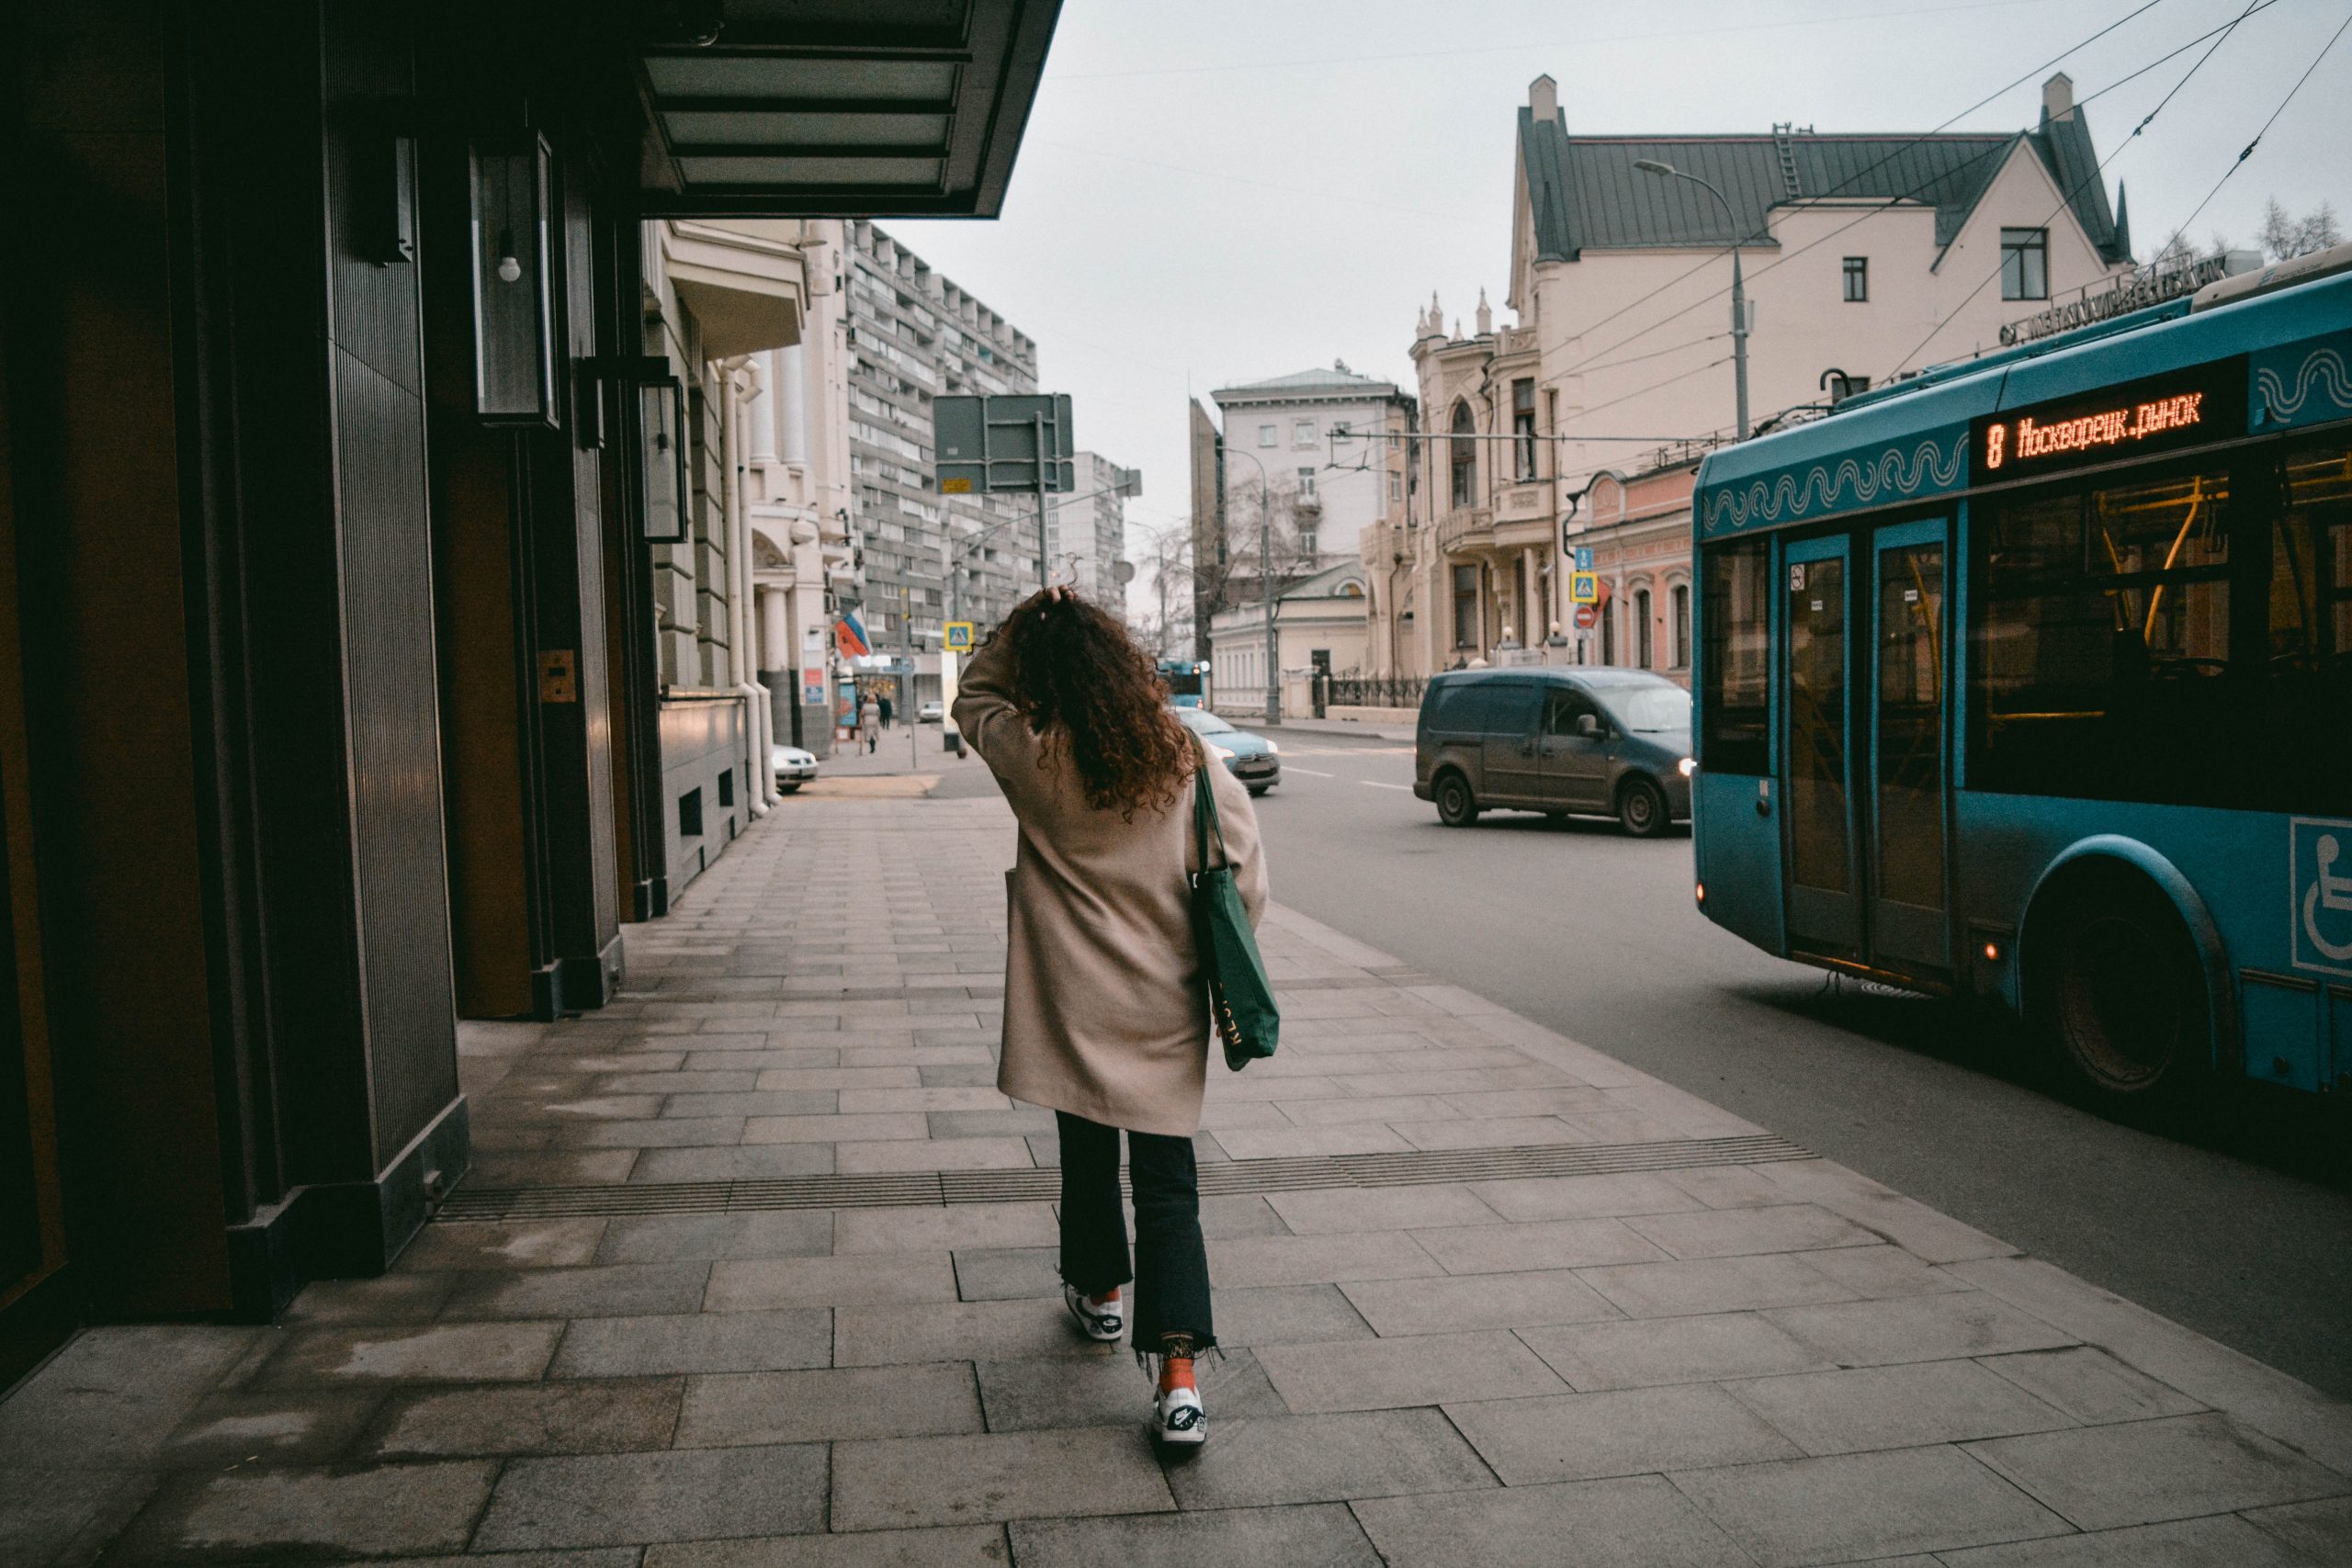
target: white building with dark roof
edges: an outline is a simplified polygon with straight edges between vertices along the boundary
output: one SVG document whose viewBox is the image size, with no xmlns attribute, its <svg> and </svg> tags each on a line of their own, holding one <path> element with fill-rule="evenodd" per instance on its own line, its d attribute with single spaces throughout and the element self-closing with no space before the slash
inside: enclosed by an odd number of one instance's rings
<svg viewBox="0 0 2352 1568">
<path fill-rule="evenodd" d="M 1480 299 L 1468 333 L 1432 299 L 1415 324 L 1427 473 L 1402 527 L 1368 534 L 1373 659 L 1380 673 L 1419 674 L 1491 653 L 1508 627 L 1532 644 L 1558 621 L 1589 662 L 1609 649 L 1628 664 L 1645 649 L 1663 670 L 1685 643 L 1671 620 L 1690 575 L 1687 546 L 1665 558 L 1620 554 L 1601 618 L 1649 605 L 1654 626 L 1595 625 L 1578 636 L 1567 597 L 1562 539 L 1601 525 L 1584 503 L 1589 486 L 1681 466 L 1708 444 L 1733 438 L 1736 419 L 1730 290 L 1735 248 L 1746 275 L 1751 423 L 1802 416 L 1841 392 L 1997 346 L 2001 328 L 2132 267 L 2121 190 L 2110 203 L 2087 122 L 2064 73 L 2047 81 L 2038 123 L 2019 131 L 1835 135 L 1783 125 L 1758 136 L 1573 135 L 1553 79 L 1539 76 L 1519 111 L 1505 325 Z"/>
</svg>

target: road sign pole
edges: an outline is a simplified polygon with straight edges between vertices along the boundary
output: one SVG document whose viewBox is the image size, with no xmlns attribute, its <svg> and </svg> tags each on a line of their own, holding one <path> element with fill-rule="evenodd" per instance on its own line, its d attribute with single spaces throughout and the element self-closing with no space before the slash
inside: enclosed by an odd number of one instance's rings
<svg viewBox="0 0 2352 1568">
<path fill-rule="evenodd" d="M 1035 444 L 1035 470 L 1038 526 L 1038 586 L 1042 590 L 1048 586 L 1050 563 L 1047 531 L 1046 472 L 1048 448 L 1046 444 L 1045 421 L 1042 414 L 1033 416 Z"/>
</svg>

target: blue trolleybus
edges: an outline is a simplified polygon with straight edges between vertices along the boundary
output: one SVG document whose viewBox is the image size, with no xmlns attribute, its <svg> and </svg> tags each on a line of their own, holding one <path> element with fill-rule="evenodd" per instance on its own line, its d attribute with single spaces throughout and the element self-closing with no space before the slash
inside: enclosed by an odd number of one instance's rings
<svg viewBox="0 0 2352 1568">
<path fill-rule="evenodd" d="M 1826 418 L 1710 455 L 1693 501 L 1700 590 L 1694 830 L 1698 901 L 1710 919 L 1775 954 L 1923 991 L 1986 998 L 2022 1016 L 2110 1104 L 2174 1096 L 2215 1071 L 2319 1092 L 2352 1080 L 2352 247 L 2341 247 L 2101 324 L 1852 398 Z"/>
<path fill-rule="evenodd" d="M 1210 685 L 1210 665 L 1204 661 L 1160 660 L 1157 666 L 1159 675 L 1168 687 L 1172 704 L 1182 707 L 1206 707 L 1209 702 Z"/>
</svg>

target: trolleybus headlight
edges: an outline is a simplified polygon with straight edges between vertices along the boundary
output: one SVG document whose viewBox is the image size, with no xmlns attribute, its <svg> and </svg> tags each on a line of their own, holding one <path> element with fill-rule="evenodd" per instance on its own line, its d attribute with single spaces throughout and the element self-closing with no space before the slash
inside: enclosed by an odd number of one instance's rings
<svg viewBox="0 0 2352 1568">
<path fill-rule="evenodd" d="M 1686 757 L 1679 760 L 1677 767 L 1681 776 L 1688 778 L 1695 774 L 1698 767 L 1694 758 Z"/>
<path fill-rule="evenodd" d="M 1703 905 L 1706 896 L 1706 891 L 1703 882 L 1694 884 L 1694 897 L 1697 904 Z"/>
</svg>

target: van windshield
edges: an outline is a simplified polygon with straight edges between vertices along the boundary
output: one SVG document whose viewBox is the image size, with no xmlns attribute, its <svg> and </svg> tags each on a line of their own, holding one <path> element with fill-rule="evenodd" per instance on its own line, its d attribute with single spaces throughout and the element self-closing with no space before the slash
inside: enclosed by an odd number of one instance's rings
<svg viewBox="0 0 2352 1568">
<path fill-rule="evenodd" d="M 1662 686 L 1603 691 L 1596 694 L 1623 728 L 1635 733 L 1687 733 L 1691 728 L 1691 699 L 1688 693 L 1677 687 Z"/>
</svg>

